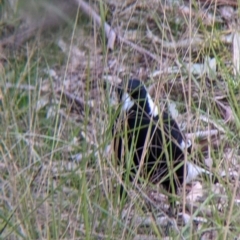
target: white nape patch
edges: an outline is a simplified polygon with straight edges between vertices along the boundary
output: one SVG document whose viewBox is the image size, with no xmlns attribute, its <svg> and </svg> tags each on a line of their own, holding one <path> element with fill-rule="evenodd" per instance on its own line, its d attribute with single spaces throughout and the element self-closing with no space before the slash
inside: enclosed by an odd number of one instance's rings
<svg viewBox="0 0 240 240">
<path fill-rule="evenodd" d="M 191 140 L 188 139 L 186 143 L 184 140 L 183 140 L 180 145 L 181 149 L 184 150 L 186 148 L 188 148 L 192 145 Z"/>
<path fill-rule="evenodd" d="M 205 173 L 211 175 L 213 175 L 210 172 L 190 162 L 187 162 L 187 173 L 185 181 L 185 183 L 188 183 L 197 178 L 197 176 L 201 174 L 201 173 Z"/>
<path fill-rule="evenodd" d="M 131 98 L 128 93 L 124 93 L 122 96 L 122 100 L 121 98 L 122 104 L 122 111 L 129 111 L 134 105 L 134 101 L 131 100 Z"/>
<path fill-rule="evenodd" d="M 149 114 L 154 116 L 154 117 L 158 116 L 158 108 L 154 103 L 150 95 L 149 94 L 148 92 L 147 95 L 147 102 L 149 103 L 150 113 Z"/>
</svg>

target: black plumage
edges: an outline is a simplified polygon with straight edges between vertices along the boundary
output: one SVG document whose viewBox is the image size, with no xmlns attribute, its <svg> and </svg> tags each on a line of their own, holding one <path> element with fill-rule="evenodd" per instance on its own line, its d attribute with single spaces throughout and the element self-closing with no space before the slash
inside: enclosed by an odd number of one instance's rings
<svg viewBox="0 0 240 240">
<path fill-rule="evenodd" d="M 129 179 L 133 180 L 140 168 L 140 176 L 145 178 L 154 183 L 160 183 L 164 186 L 166 190 L 172 193 L 177 191 L 178 186 L 183 183 L 184 177 L 184 156 L 185 148 L 187 148 L 187 152 L 191 152 L 191 144 L 187 142 L 184 136 L 180 130 L 175 120 L 165 111 L 160 111 L 153 101 L 148 93 L 144 84 L 139 79 L 130 79 L 125 86 L 119 87 L 118 92 L 121 104 L 121 111 L 115 123 L 113 131 L 114 137 L 114 148 L 117 156 L 118 162 L 123 164 L 126 169 L 130 159 L 125 159 L 131 157 L 127 152 L 133 152 L 131 169 Z M 187 170 L 192 170 L 196 176 L 200 168 L 196 167 L 189 163 L 186 167 Z"/>
</svg>

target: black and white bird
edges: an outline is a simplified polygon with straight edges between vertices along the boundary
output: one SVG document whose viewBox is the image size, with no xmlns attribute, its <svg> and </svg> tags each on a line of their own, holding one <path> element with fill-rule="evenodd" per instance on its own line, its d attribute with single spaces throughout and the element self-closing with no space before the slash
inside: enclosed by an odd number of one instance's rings
<svg viewBox="0 0 240 240">
<path fill-rule="evenodd" d="M 189 161 L 184 161 L 186 154 L 191 152 L 191 142 L 187 140 L 179 128 L 175 120 L 165 111 L 161 111 L 151 98 L 144 84 L 139 79 L 131 79 L 123 86 L 119 87 L 118 93 L 121 104 L 121 110 L 115 123 L 113 131 L 114 137 L 114 147 L 117 157 L 119 163 L 123 163 L 123 167 L 130 169 L 128 176 L 131 181 L 137 176 L 143 177 L 152 183 L 161 183 L 167 191 L 174 194 L 183 182 L 187 183 L 194 179 L 198 175 L 203 172 L 207 173 L 209 172 L 197 166 Z M 123 179 L 127 176 L 125 172 Z M 184 169 L 186 169 L 186 174 L 184 173 Z M 183 164 L 186 162 L 186 167 Z"/>
</svg>

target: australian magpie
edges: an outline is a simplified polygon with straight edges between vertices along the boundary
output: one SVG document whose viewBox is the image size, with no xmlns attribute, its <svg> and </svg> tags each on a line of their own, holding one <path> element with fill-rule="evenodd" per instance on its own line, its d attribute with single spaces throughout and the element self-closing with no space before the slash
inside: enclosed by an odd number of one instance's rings
<svg viewBox="0 0 240 240">
<path fill-rule="evenodd" d="M 184 135 L 180 130 L 176 122 L 167 111 L 161 111 L 151 98 L 144 84 L 139 79 L 130 79 L 126 84 L 121 85 L 118 89 L 118 93 L 121 104 L 121 110 L 118 116 L 113 129 L 114 137 L 114 149 L 119 163 L 122 163 L 125 168 L 130 165 L 130 170 L 128 176 L 132 181 L 137 176 L 147 179 L 152 183 L 161 183 L 168 192 L 175 193 L 180 185 L 184 182 L 188 183 L 200 173 L 207 171 L 197 166 L 189 161 L 184 161 L 185 155 L 191 153 L 191 142 L 186 140 Z M 127 177 L 125 172 L 123 178 Z M 183 172 L 186 168 L 186 174 Z M 186 162 L 186 166 L 183 165 Z"/>
</svg>

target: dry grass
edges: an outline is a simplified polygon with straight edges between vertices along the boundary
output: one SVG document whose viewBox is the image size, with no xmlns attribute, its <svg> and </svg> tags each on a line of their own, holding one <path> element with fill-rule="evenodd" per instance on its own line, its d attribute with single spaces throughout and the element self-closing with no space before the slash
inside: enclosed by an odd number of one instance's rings
<svg viewBox="0 0 240 240">
<path fill-rule="evenodd" d="M 16 0 L 2 3 L 1 33 L 0 92 L 1 101 L 0 110 L 1 131 L 0 148 L 0 230 L 2 239 L 159 239 L 167 237 L 190 239 L 238 239 L 240 235 L 239 220 L 239 169 L 240 163 L 239 148 L 240 144 L 239 79 L 239 33 L 235 31 L 238 21 L 237 2 L 220 2 L 194 1 L 191 6 L 187 3 L 161 3 L 157 1 L 117 1 L 91 2 L 91 7 L 123 38 L 156 56 L 157 60 L 133 48 L 128 43 L 116 42 L 114 50 L 110 51 L 106 48 L 107 39 L 104 32 L 79 9 L 70 7 L 66 12 L 64 4 L 56 5 L 53 0 L 40 6 L 47 19 L 37 26 L 39 16 L 32 10 L 32 14 L 28 14 L 25 5 Z M 179 195 L 178 215 L 173 217 L 166 213 L 165 208 L 168 203 L 159 186 L 150 186 L 146 183 L 133 188 L 129 182 L 127 188 L 131 190 L 131 196 L 126 203 L 119 204 L 117 194 L 120 178 L 119 169 L 115 165 L 111 149 L 111 130 L 117 111 L 117 107 L 114 85 L 131 77 L 138 77 L 146 83 L 152 96 L 161 106 L 170 107 L 182 130 L 192 138 L 195 149 L 193 159 L 202 165 L 209 168 L 217 175 L 221 174 L 220 184 L 213 184 L 201 177 L 190 186 L 186 186 Z M 22 33 L 31 28 L 30 41 L 25 38 L 12 38 L 12 33 Z M 62 22 L 54 20 L 47 26 L 49 12 L 52 19 L 56 19 L 53 12 L 58 12 Z M 200 130 L 209 133 L 201 137 Z M 12 39 L 16 39 L 16 46 L 12 46 Z M 65 12 L 64 18 L 61 17 L 61 11 Z M 42 33 L 38 30 L 41 24 Z"/>
</svg>

